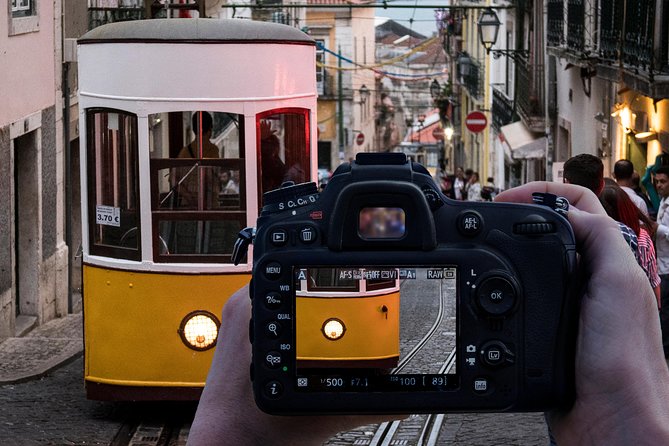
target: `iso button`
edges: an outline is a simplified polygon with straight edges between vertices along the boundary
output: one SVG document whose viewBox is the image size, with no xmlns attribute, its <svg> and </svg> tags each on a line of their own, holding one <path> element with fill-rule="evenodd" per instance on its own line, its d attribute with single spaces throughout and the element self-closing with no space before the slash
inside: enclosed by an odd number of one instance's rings
<svg viewBox="0 0 669 446">
<path fill-rule="evenodd" d="M 263 271 L 266 278 L 270 280 L 276 280 L 280 278 L 282 274 L 282 265 L 278 262 L 270 262 L 264 265 Z"/>
<path fill-rule="evenodd" d="M 515 288 L 507 279 L 500 277 L 491 277 L 484 280 L 478 288 L 476 297 L 479 307 L 485 312 L 493 316 L 501 316 L 509 312 L 514 306 L 517 298 Z"/>
</svg>

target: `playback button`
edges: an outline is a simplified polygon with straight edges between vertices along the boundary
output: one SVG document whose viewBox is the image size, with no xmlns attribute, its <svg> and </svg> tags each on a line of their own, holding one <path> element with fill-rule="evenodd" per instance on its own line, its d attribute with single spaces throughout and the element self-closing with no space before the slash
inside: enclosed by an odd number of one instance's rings
<svg viewBox="0 0 669 446">
<path fill-rule="evenodd" d="M 270 241 L 272 245 L 279 247 L 283 246 L 287 243 L 288 239 L 288 234 L 286 230 L 280 229 L 275 229 L 270 232 Z"/>
</svg>

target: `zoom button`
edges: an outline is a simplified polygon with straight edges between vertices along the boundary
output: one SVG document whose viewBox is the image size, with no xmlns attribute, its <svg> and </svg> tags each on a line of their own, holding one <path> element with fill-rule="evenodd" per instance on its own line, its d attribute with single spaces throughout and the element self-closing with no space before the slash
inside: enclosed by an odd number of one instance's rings
<svg viewBox="0 0 669 446">
<path fill-rule="evenodd" d="M 280 353 L 275 351 L 269 351 L 264 358 L 265 365 L 273 369 L 278 368 L 282 363 L 282 357 Z"/>
<path fill-rule="evenodd" d="M 275 339 L 279 337 L 281 333 L 281 326 L 278 322 L 274 321 L 270 321 L 272 322 L 267 323 L 265 327 L 265 332 L 266 336 L 270 338 Z"/>
</svg>

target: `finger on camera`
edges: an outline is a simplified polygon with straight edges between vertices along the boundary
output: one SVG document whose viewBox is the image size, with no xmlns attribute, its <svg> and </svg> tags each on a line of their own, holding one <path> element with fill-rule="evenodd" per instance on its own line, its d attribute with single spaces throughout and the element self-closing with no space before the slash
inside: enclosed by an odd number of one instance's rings
<svg viewBox="0 0 669 446">
<path fill-rule="evenodd" d="M 607 215 L 606 214 L 597 197 L 593 192 L 586 188 L 577 185 L 549 182 L 532 182 L 502 192 L 495 197 L 495 202 L 506 202 L 533 203 L 532 194 L 536 192 L 545 193 L 549 193 L 564 197 L 569 201 L 570 205 L 587 212 L 598 214 Z"/>
</svg>

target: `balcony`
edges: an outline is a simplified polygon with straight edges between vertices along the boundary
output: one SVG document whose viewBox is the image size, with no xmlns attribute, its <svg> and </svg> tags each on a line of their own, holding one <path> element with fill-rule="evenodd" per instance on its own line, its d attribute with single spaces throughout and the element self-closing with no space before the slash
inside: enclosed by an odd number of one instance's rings
<svg viewBox="0 0 669 446">
<path fill-rule="evenodd" d="M 547 41 L 550 53 L 563 57 L 575 65 L 596 68 L 598 77 L 614 82 L 623 83 L 629 87 L 652 97 L 665 97 L 669 95 L 669 13 L 666 0 L 640 0 L 633 2 L 628 2 L 625 10 L 626 0 L 615 0 L 599 2 L 599 9 L 593 9 L 590 2 L 583 1 L 561 0 L 548 0 L 547 10 L 548 30 Z M 585 17 L 595 14 L 590 23 L 596 23 L 596 29 L 592 29 Z M 566 18 L 564 10 L 565 1 L 567 1 Z"/>
<path fill-rule="evenodd" d="M 470 58 L 466 53 L 462 53 L 457 62 L 458 70 L 461 85 L 465 88 L 471 97 L 478 100 L 482 99 L 484 92 L 484 73 L 482 69 L 482 65 L 480 61 Z"/>
<path fill-rule="evenodd" d="M 506 94 L 496 87 L 492 87 L 492 127 L 499 133 L 502 126 L 509 124 L 515 120 L 514 117 L 515 114 L 513 101 L 506 96 Z"/>
<path fill-rule="evenodd" d="M 538 64 L 530 64 L 519 58 L 516 65 L 517 86 L 516 95 L 516 111 L 523 119 L 531 132 L 545 132 L 545 111 L 541 108 L 544 102 L 545 90 L 543 79 L 543 66 Z"/>
</svg>

